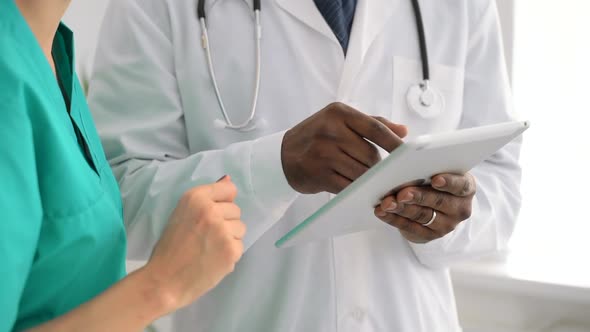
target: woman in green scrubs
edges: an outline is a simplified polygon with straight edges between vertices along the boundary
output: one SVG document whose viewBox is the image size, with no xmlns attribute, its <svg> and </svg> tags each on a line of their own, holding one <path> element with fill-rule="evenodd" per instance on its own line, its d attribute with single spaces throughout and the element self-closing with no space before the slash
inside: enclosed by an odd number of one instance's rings
<svg viewBox="0 0 590 332">
<path fill-rule="evenodd" d="M 107 162 L 75 73 L 72 33 L 59 22 L 70 1 L 62 0 L 0 0 L 0 332 L 31 329 L 37 331 L 127 331 L 140 330 L 159 317 L 190 303 L 214 286 L 232 269 L 243 252 L 241 240 L 245 232 L 238 207 L 233 203 L 237 191 L 228 176 L 211 185 L 191 189 L 181 199 L 149 261 L 144 267 L 125 277 L 126 244 L 119 189 Z"/>
</svg>

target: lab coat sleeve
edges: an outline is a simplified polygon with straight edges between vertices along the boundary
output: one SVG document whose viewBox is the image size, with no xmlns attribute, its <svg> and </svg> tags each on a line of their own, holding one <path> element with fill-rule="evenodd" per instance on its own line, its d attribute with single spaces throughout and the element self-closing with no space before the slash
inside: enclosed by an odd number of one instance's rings
<svg viewBox="0 0 590 332">
<path fill-rule="evenodd" d="M 282 132 L 250 141 L 239 142 L 218 150 L 190 152 L 184 118 L 184 112 L 175 76 L 171 29 L 165 1 L 112 0 L 105 17 L 95 59 L 93 75 L 89 87 L 89 101 L 107 156 L 119 183 L 124 203 L 124 216 L 129 242 L 128 252 L 131 259 L 146 259 L 158 239 L 180 197 L 187 189 L 202 184 L 212 183 L 225 174 L 230 175 L 238 188 L 237 203 L 242 210 L 242 218 L 249 229 L 244 240 L 246 250 L 281 218 L 298 194 L 288 185 L 282 169 L 281 156 Z"/>
<path fill-rule="evenodd" d="M 37 245 L 42 219 L 42 207 L 38 184 L 33 134 L 31 123 L 22 99 L 22 95 L 12 94 L 15 90 L 0 84 L 0 217 L 0 331 L 11 331 L 16 320 L 22 293 L 30 271 Z M 3 77 L 3 81 L 15 85 L 17 80 Z"/>
<path fill-rule="evenodd" d="M 519 188 L 521 172 L 518 162 L 521 143 L 520 138 L 509 144 L 471 171 L 477 182 L 477 192 L 474 199 L 471 218 L 463 222 L 451 233 L 442 238 L 426 244 L 410 244 L 420 261 L 427 266 L 437 268 L 446 267 L 455 262 L 504 250 L 513 231 L 520 206 L 521 198 Z M 514 120 L 508 77 L 505 65 L 503 47 L 495 1 L 485 0 L 488 5 L 479 8 L 486 8 L 481 15 L 475 15 L 470 33 L 465 69 L 464 98 L 464 111 L 460 127 L 465 128 Z M 483 3 L 478 0 L 471 4 Z"/>
</svg>

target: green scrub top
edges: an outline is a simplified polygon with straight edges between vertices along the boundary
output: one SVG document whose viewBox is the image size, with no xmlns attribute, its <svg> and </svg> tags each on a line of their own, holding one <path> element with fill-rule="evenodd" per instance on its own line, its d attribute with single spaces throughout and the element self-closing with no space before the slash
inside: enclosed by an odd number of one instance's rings
<svg viewBox="0 0 590 332">
<path fill-rule="evenodd" d="M 12 0 L 0 0 L 0 332 L 27 329 L 60 316 L 96 296 L 121 279 L 125 273 L 126 238 L 122 218 L 122 206 L 119 189 L 106 160 L 81 87 L 74 71 L 73 38 L 71 31 L 61 24 L 53 44 L 53 55 L 57 69 L 57 80 L 32 32 Z"/>
</svg>

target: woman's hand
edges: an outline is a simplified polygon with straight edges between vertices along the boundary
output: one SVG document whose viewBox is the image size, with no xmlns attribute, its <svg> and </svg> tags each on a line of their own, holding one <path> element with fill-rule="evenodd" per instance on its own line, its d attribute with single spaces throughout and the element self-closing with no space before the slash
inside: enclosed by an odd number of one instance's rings
<svg viewBox="0 0 590 332">
<path fill-rule="evenodd" d="M 234 270 L 234 266 L 243 253 L 242 239 L 245 235 L 246 227 L 240 220 L 240 208 L 233 203 L 238 191 L 227 175 L 214 184 L 197 187 L 187 191 L 181 199 L 169 220 L 169 224 L 156 246 L 148 263 L 144 268 L 145 272 L 158 283 L 170 302 L 170 310 L 176 310 L 189 304 L 215 286 L 228 274 Z"/>
<path fill-rule="evenodd" d="M 215 184 L 193 188 L 185 193 L 175 209 L 163 234 L 156 246 L 147 265 L 132 273 L 95 298 L 61 316 L 29 330 L 29 332 L 72 332 L 76 331 L 95 332 L 109 331 L 114 332 L 140 331 L 153 321 L 173 311 L 189 304 L 219 283 L 233 269 L 243 252 L 242 239 L 245 233 L 245 226 L 240 220 L 240 209 L 233 203 L 238 191 L 227 175 Z"/>
</svg>

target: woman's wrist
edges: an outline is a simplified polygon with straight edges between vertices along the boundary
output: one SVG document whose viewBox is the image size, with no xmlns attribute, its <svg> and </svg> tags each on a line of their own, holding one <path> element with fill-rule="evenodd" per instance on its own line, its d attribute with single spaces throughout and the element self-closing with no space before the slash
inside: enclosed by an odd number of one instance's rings
<svg viewBox="0 0 590 332">
<path fill-rule="evenodd" d="M 145 266 L 132 273 L 100 295 L 66 314 L 46 323 L 36 327 L 31 330 L 36 332 L 57 331 L 137 331 L 142 330 L 157 319 L 177 309 L 180 301 L 177 293 L 168 288 L 168 283 L 164 282 L 151 266 Z"/>
<path fill-rule="evenodd" d="M 146 313 L 150 318 L 150 322 L 178 309 L 178 296 L 168 283 L 160 277 L 148 263 L 148 264 L 130 274 L 129 277 L 131 282 L 136 283 L 139 292 L 146 308 Z"/>
</svg>

